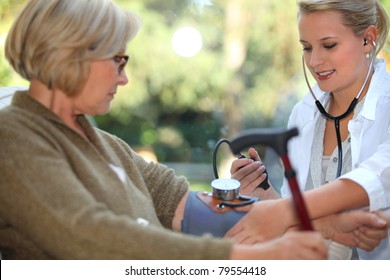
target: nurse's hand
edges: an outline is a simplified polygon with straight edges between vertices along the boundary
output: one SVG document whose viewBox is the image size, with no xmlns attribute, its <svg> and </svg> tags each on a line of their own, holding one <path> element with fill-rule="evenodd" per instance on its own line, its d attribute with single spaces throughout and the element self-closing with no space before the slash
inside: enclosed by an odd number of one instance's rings
<svg viewBox="0 0 390 280">
<path fill-rule="evenodd" d="M 280 236 L 296 223 L 295 221 L 294 212 L 289 200 L 283 199 L 277 199 L 273 200 L 266 200 L 255 203 L 248 207 L 249 209 L 248 213 L 233 227 L 227 232 L 225 236 L 232 239 L 238 243 L 253 243 L 253 241 L 265 241 Z"/>
<path fill-rule="evenodd" d="M 258 187 L 264 180 L 268 180 L 267 175 L 265 172 L 266 168 L 263 164 L 261 159 L 257 151 L 253 148 L 249 148 L 248 153 L 248 158 L 237 159 L 233 161 L 230 169 L 231 177 L 232 178 L 240 181 L 240 194 L 251 196 L 256 196 L 262 199 L 268 199 L 279 198 L 280 196 L 275 190 L 272 186 L 266 190 Z"/>
</svg>

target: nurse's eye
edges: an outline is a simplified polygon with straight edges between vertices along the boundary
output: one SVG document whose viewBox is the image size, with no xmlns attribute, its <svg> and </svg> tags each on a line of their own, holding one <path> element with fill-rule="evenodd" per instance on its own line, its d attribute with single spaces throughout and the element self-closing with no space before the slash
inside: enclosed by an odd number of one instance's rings
<svg viewBox="0 0 390 280">
<path fill-rule="evenodd" d="M 303 46 L 303 50 L 304 52 L 308 52 L 312 50 L 312 47 L 307 46 Z"/>
<path fill-rule="evenodd" d="M 338 44 L 336 43 L 332 43 L 334 44 L 328 44 L 324 45 L 324 48 L 328 49 L 332 49 L 333 48 Z"/>
</svg>

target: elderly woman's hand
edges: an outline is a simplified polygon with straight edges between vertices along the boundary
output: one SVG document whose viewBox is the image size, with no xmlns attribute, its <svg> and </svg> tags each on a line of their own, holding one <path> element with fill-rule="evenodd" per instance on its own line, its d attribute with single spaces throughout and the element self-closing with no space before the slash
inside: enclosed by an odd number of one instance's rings
<svg viewBox="0 0 390 280">
<path fill-rule="evenodd" d="M 251 245 L 241 244 L 234 244 L 230 259 L 243 259 L 282 260 L 293 260 L 326 259 L 328 254 L 328 250 L 320 233 L 314 232 L 288 232 L 282 236 L 271 240 L 267 242 L 263 242 Z"/>
<path fill-rule="evenodd" d="M 362 210 L 352 210 L 354 211 L 349 211 L 327 216 L 314 221 L 315 228 L 321 232 L 325 238 L 331 239 L 335 241 L 351 247 L 357 247 L 366 251 L 371 251 L 378 246 L 382 239 L 387 238 L 388 229 L 390 226 L 390 218 L 381 212 L 370 212 Z"/>
</svg>

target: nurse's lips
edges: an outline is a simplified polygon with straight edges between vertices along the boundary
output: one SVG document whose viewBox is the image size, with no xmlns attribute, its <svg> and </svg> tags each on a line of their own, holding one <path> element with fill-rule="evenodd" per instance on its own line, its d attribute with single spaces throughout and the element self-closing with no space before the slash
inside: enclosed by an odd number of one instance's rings
<svg viewBox="0 0 390 280">
<path fill-rule="evenodd" d="M 316 73 L 319 80 L 325 80 L 331 77 L 332 75 L 335 71 L 336 70 L 329 70 L 331 71 L 317 72 Z"/>
</svg>

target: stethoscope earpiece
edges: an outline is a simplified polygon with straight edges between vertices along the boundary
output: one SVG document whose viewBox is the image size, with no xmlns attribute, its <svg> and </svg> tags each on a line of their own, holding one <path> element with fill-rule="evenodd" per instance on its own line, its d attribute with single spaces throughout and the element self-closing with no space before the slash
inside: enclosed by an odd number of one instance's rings
<svg viewBox="0 0 390 280">
<path fill-rule="evenodd" d="M 368 40 L 366 39 L 364 39 L 364 46 L 368 45 Z M 375 48 L 377 46 L 375 41 L 372 41 L 372 44 Z"/>
</svg>

